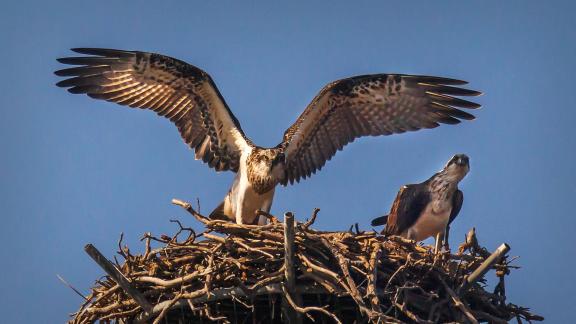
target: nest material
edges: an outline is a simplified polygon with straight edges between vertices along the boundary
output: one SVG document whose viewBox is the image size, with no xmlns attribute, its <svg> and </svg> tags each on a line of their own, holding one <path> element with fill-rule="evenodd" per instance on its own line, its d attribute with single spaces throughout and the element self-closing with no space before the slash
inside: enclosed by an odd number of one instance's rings
<svg viewBox="0 0 576 324">
<path fill-rule="evenodd" d="M 86 301 L 74 315 L 70 323 L 114 322 L 118 323 L 211 322 L 299 322 L 303 321 L 396 323 L 409 322 L 427 323 L 438 322 L 482 322 L 505 323 L 515 317 L 519 322 L 544 319 L 530 313 L 528 309 L 506 302 L 504 278 L 513 267 L 504 256 L 494 265 L 499 281 L 494 292 L 485 291 L 482 282 L 467 284 L 467 277 L 491 255 L 478 245 L 474 232 L 470 232 L 457 254 L 434 255 L 429 248 L 398 237 L 385 237 L 374 232 L 322 232 L 311 229 L 318 209 L 306 223 L 282 223 L 269 214 L 270 224 L 263 226 L 241 225 L 219 220 L 211 220 L 194 211 L 190 204 L 175 200 L 175 204 L 182 206 L 206 226 L 206 231 L 199 235 L 176 220 L 181 229 L 173 236 L 154 237 L 148 233 L 144 236 L 146 246 L 144 255 L 132 255 L 127 247 L 118 246 L 125 263 L 116 266 L 144 301 L 143 305 L 109 276 L 97 281 Z M 152 241 L 161 242 L 161 247 L 151 249 Z"/>
</svg>

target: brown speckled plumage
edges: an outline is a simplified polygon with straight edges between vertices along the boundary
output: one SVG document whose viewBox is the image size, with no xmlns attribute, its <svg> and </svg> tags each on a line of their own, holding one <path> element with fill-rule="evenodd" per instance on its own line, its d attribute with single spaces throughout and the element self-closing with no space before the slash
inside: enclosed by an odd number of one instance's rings
<svg viewBox="0 0 576 324">
<path fill-rule="evenodd" d="M 257 193 L 262 194 L 272 189 L 276 186 L 278 179 L 275 178 L 271 171 L 271 169 L 275 163 L 280 163 L 283 161 L 277 161 L 278 155 L 281 154 L 281 150 L 277 149 L 267 149 L 255 147 L 248 157 L 247 165 L 248 179 Z"/>
<path fill-rule="evenodd" d="M 402 186 L 396 197 L 388 215 L 376 219 L 372 221 L 373 226 L 387 224 L 384 233 L 391 235 L 399 235 L 408 236 L 410 228 L 416 224 L 420 218 L 426 213 L 434 213 L 439 215 L 445 212 L 449 215 L 446 220 L 448 226 L 459 213 L 463 202 L 463 193 L 458 188 L 458 184 L 465 176 L 469 169 L 468 157 L 464 155 L 455 155 L 440 172 L 437 173 L 427 180 L 421 183 Z M 438 221 L 444 221 L 439 218 Z"/>
<path fill-rule="evenodd" d="M 294 124 L 285 132 L 283 142 L 279 146 L 285 149 L 287 158 L 286 177 L 282 183 L 287 184 L 307 177 L 319 170 L 336 152 L 358 137 L 384 135 L 437 127 L 440 123 L 455 124 L 460 123 L 459 119 L 472 120 L 474 116 L 457 108 L 478 108 L 480 105 L 450 96 L 477 96 L 480 92 L 459 88 L 453 86 L 467 84 L 463 81 L 437 77 L 423 76 L 378 74 L 353 77 L 333 82 L 322 89 Z"/>
<path fill-rule="evenodd" d="M 223 133 L 214 125 L 228 123 L 244 136 L 239 123 L 230 111 L 209 75 L 200 69 L 182 61 L 158 54 L 133 51 L 82 48 L 73 50 L 77 53 L 95 55 L 58 59 L 61 63 L 81 66 L 57 71 L 58 76 L 72 77 L 56 84 L 61 87 L 67 87 L 69 92 L 77 94 L 84 93 L 91 97 L 133 107 L 150 109 L 173 122 L 178 129 L 184 141 L 196 151 L 196 157 L 218 171 L 230 170 L 237 171 L 240 153 L 230 137 Z M 217 106 L 228 112 L 227 116 L 215 116 L 213 109 Z"/>
<path fill-rule="evenodd" d="M 282 142 L 275 147 L 266 149 L 254 145 L 246 136 L 210 76 L 201 69 L 174 58 L 152 53 L 107 49 L 79 48 L 72 51 L 88 56 L 63 58 L 58 62 L 77 66 L 54 72 L 59 76 L 68 77 L 56 84 L 71 92 L 128 106 L 149 109 L 174 122 L 186 144 L 195 150 L 195 156 L 219 172 L 229 170 L 238 173 L 235 190 L 254 190 L 256 195 L 271 191 L 278 182 L 284 185 L 310 176 L 322 167 L 336 152 L 358 137 L 384 135 L 437 127 L 440 123 L 453 124 L 459 123 L 460 119 L 471 120 L 474 116 L 458 108 L 479 108 L 478 104 L 453 97 L 456 96 L 477 96 L 479 92 L 456 87 L 467 83 L 463 81 L 438 77 L 392 74 L 363 75 L 335 81 L 324 87 L 308 106 L 293 125 L 285 131 Z M 235 191 L 232 196 L 240 200 L 236 203 L 243 205 L 245 194 L 237 195 Z M 248 183 L 243 182 L 240 172 L 247 172 Z M 263 205 L 269 208 L 271 193 Z"/>
</svg>

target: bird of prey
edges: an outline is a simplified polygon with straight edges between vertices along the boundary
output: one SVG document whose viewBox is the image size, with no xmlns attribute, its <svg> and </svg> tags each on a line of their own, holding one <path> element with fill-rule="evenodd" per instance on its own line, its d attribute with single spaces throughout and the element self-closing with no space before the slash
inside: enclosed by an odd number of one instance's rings
<svg viewBox="0 0 576 324">
<path fill-rule="evenodd" d="M 309 177 L 324 166 L 338 150 L 358 137 L 384 135 L 437 127 L 440 123 L 456 124 L 463 120 L 473 120 L 474 116 L 457 108 L 475 109 L 481 105 L 455 97 L 466 96 L 478 96 L 479 92 L 458 87 L 468 82 L 441 77 L 391 74 L 362 75 L 335 81 L 326 85 L 312 101 L 292 126 L 287 129 L 279 145 L 269 148 L 257 146 L 247 137 L 210 76 L 203 70 L 179 60 L 159 54 L 136 51 L 88 48 L 77 48 L 71 50 L 84 56 L 57 59 L 61 63 L 76 66 L 56 71 L 57 76 L 68 77 L 56 84 L 74 94 L 81 94 L 127 106 L 152 110 L 174 123 L 186 144 L 195 151 L 195 156 L 217 171 L 231 171 L 237 173 L 232 186 L 222 203 L 210 214 L 212 218 L 229 220 L 247 224 L 258 223 L 257 210 L 270 211 L 276 184 L 288 185 Z"/>
<path fill-rule="evenodd" d="M 458 188 L 458 183 L 465 177 L 469 170 L 469 157 L 463 154 L 457 154 L 450 159 L 443 169 L 424 182 L 417 184 L 411 184 L 401 187 L 392 206 L 389 215 L 378 217 L 372 221 L 372 226 L 387 225 L 383 233 L 387 235 L 397 235 L 417 241 L 421 241 L 429 237 L 434 236 L 436 240 L 435 251 L 439 251 L 441 242 L 444 241 L 444 245 L 448 250 L 448 238 L 449 226 L 459 213 L 463 203 L 463 193 Z"/>
</svg>

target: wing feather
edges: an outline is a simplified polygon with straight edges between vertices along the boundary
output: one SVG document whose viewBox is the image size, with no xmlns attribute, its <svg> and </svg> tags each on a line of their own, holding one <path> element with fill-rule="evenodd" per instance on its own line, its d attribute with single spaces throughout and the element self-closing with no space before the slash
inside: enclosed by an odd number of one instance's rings
<svg viewBox="0 0 576 324">
<path fill-rule="evenodd" d="M 196 158 L 202 160 L 218 171 L 227 170 L 237 171 L 241 152 L 247 145 L 253 145 L 245 136 L 237 120 L 228 107 L 209 75 L 201 69 L 170 57 L 152 53 L 96 48 L 77 48 L 72 51 L 90 56 L 59 58 L 59 63 L 78 66 L 55 71 L 56 75 L 67 78 L 57 83 L 57 86 L 67 88 L 69 92 L 76 94 L 86 94 L 91 98 L 104 100 L 135 108 L 149 109 L 173 122 L 176 126 L 185 142 L 194 149 Z"/>
<path fill-rule="evenodd" d="M 450 225 L 452 222 L 458 215 L 462 207 L 463 203 L 463 192 L 459 189 L 455 191 L 455 192 L 452 199 L 452 208 L 450 216 L 448 225 Z"/>
<path fill-rule="evenodd" d="M 423 184 L 414 184 L 412 185 L 407 185 L 402 187 L 399 191 L 388 216 L 385 233 L 389 235 L 400 235 L 414 224 L 430 200 L 429 192 L 422 189 Z"/>
<path fill-rule="evenodd" d="M 462 120 L 471 120 L 476 117 L 459 109 L 479 109 L 479 104 L 452 96 L 476 96 L 482 94 L 477 91 L 456 87 L 467 83 L 460 80 L 429 76 L 376 74 L 354 77 L 333 82 L 324 87 L 290 128 L 284 133 L 283 142 L 278 145 L 285 153 L 285 174 L 280 183 L 285 185 L 306 177 L 318 170 L 341 148 L 359 137 L 397 134 L 427 128 L 434 128 L 442 124 L 458 124 Z"/>
</svg>

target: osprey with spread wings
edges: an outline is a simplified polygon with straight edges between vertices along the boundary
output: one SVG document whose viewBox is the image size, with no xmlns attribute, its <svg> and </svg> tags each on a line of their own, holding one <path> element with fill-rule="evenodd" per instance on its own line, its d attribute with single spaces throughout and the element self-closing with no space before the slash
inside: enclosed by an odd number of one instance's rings
<svg viewBox="0 0 576 324">
<path fill-rule="evenodd" d="M 217 171 L 231 170 L 237 174 L 231 188 L 224 200 L 211 214 L 212 218 L 229 219 L 238 223 L 253 224 L 259 222 L 255 211 L 262 210 L 268 212 L 271 206 L 276 185 L 298 182 L 319 170 L 339 150 L 358 137 L 385 135 L 436 127 L 441 123 L 456 124 L 462 120 L 473 120 L 474 116 L 458 108 L 474 109 L 481 106 L 454 96 L 478 96 L 480 92 L 457 87 L 468 83 L 460 80 L 429 76 L 386 74 L 363 75 L 335 81 L 325 86 L 312 101 L 292 126 L 285 131 L 282 142 L 275 147 L 265 148 L 255 145 L 244 133 L 210 76 L 202 70 L 177 59 L 153 53 L 107 49 L 77 48 L 72 51 L 89 56 L 62 58 L 58 62 L 76 66 L 56 71 L 56 75 L 68 78 L 56 84 L 75 94 L 81 94 L 131 107 L 150 109 L 173 122 L 187 145 L 195 151 L 195 157 L 202 160 Z"/>
</svg>

